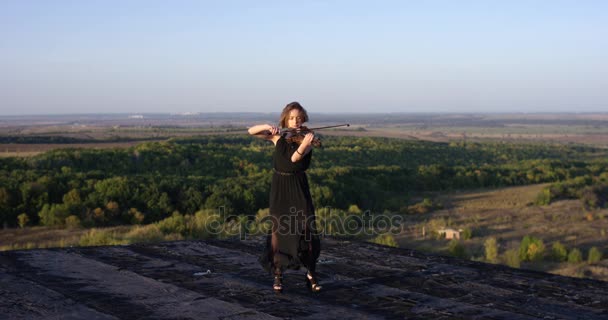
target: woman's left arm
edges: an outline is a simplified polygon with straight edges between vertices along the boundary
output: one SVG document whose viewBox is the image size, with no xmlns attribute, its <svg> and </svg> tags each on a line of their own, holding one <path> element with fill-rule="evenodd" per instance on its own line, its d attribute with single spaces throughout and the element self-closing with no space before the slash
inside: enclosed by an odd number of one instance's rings
<svg viewBox="0 0 608 320">
<path fill-rule="evenodd" d="M 309 153 L 312 149 L 312 141 L 314 137 L 314 133 L 310 132 L 305 135 L 305 136 L 302 142 L 298 147 L 291 157 L 291 161 L 294 163 L 303 159 L 305 155 Z"/>
</svg>

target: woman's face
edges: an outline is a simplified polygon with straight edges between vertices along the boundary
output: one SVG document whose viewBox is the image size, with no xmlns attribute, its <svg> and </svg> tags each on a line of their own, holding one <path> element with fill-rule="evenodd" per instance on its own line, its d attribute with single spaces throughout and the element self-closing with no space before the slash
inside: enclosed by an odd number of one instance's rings
<svg viewBox="0 0 608 320">
<path fill-rule="evenodd" d="M 298 128 L 302 125 L 304 118 L 305 117 L 301 114 L 300 110 L 294 109 L 295 110 L 291 110 L 289 114 L 287 123 L 289 128 Z"/>
</svg>

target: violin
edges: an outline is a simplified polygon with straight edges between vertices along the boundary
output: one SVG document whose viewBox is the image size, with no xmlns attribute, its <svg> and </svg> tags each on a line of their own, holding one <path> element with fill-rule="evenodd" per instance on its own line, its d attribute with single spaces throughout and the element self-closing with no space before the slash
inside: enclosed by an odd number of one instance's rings
<svg viewBox="0 0 608 320">
<path fill-rule="evenodd" d="M 317 130 L 345 126 L 349 128 L 350 124 L 343 124 L 339 125 L 329 126 L 313 128 L 309 128 L 305 126 L 302 126 L 298 128 L 289 128 L 281 130 L 281 135 L 285 138 L 288 143 L 295 143 L 299 145 L 302 143 L 307 133 L 314 133 L 313 130 Z M 319 138 L 315 136 L 312 141 L 312 146 L 317 147 L 321 147 L 321 142 Z"/>
<path fill-rule="evenodd" d="M 282 135 L 288 143 L 295 143 L 298 145 L 302 144 L 306 134 L 315 132 L 305 126 L 300 126 L 302 127 L 296 128 L 288 129 L 283 132 Z M 321 147 L 321 141 L 316 135 L 311 142 L 312 146 L 317 147 Z"/>
</svg>

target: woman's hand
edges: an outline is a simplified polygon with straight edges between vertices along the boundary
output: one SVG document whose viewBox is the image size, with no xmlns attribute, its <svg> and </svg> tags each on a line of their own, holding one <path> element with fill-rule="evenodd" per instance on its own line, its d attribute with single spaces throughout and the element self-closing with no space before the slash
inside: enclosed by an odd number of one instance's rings
<svg viewBox="0 0 608 320">
<path fill-rule="evenodd" d="M 302 140 L 302 145 L 307 148 L 311 145 L 314 138 L 314 133 L 310 132 L 304 136 L 303 142 Z"/>
<path fill-rule="evenodd" d="M 270 135 L 278 135 L 280 132 L 280 128 L 279 128 L 276 126 L 268 125 L 267 129 L 270 133 Z"/>
</svg>

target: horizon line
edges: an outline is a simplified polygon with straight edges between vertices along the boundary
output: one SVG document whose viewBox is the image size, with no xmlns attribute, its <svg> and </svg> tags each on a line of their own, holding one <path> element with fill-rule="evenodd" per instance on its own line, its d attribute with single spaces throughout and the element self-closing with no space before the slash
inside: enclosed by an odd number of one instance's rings
<svg viewBox="0 0 608 320">
<path fill-rule="evenodd" d="M 553 112 L 547 111 L 532 111 L 528 112 L 524 111 L 441 111 L 402 111 L 380 112 L 356 112 L 352 111 L 344 112 L 309 112 L 310 113 L 324 115 L 378 115 L 411 114 L 423 115 L 424 114 L 432 114 L 437 115 L 441 114 L 454 115 L 463 115 L 486 114 L 496 115 L 525 114 L 536 115 L 540 114 L 544 115 L 577 114 L 608 114 L 608 111 L 574 111 L 570 112 L 562 111 L 557 111 Z M 253 112 L 249 111 L 245 112 L 239 111 L 212 111 L 208 112 L 184 112 L 180 113 L 162 112 L 107 112 L 97 113 L 93 112 L 87 113 L 43 113 L 21 114 L 0 114 L 0 117 L 16 117 L 65 116 L 128 116 L 151 115 L 176 116 L 189 117 L 209 114 L 218 115 L 224 114 L 229 115 L 243 114 L 244 115 L 261 115 L 280 114 L 280 111 L 272 112 Z"/>
</svg>

